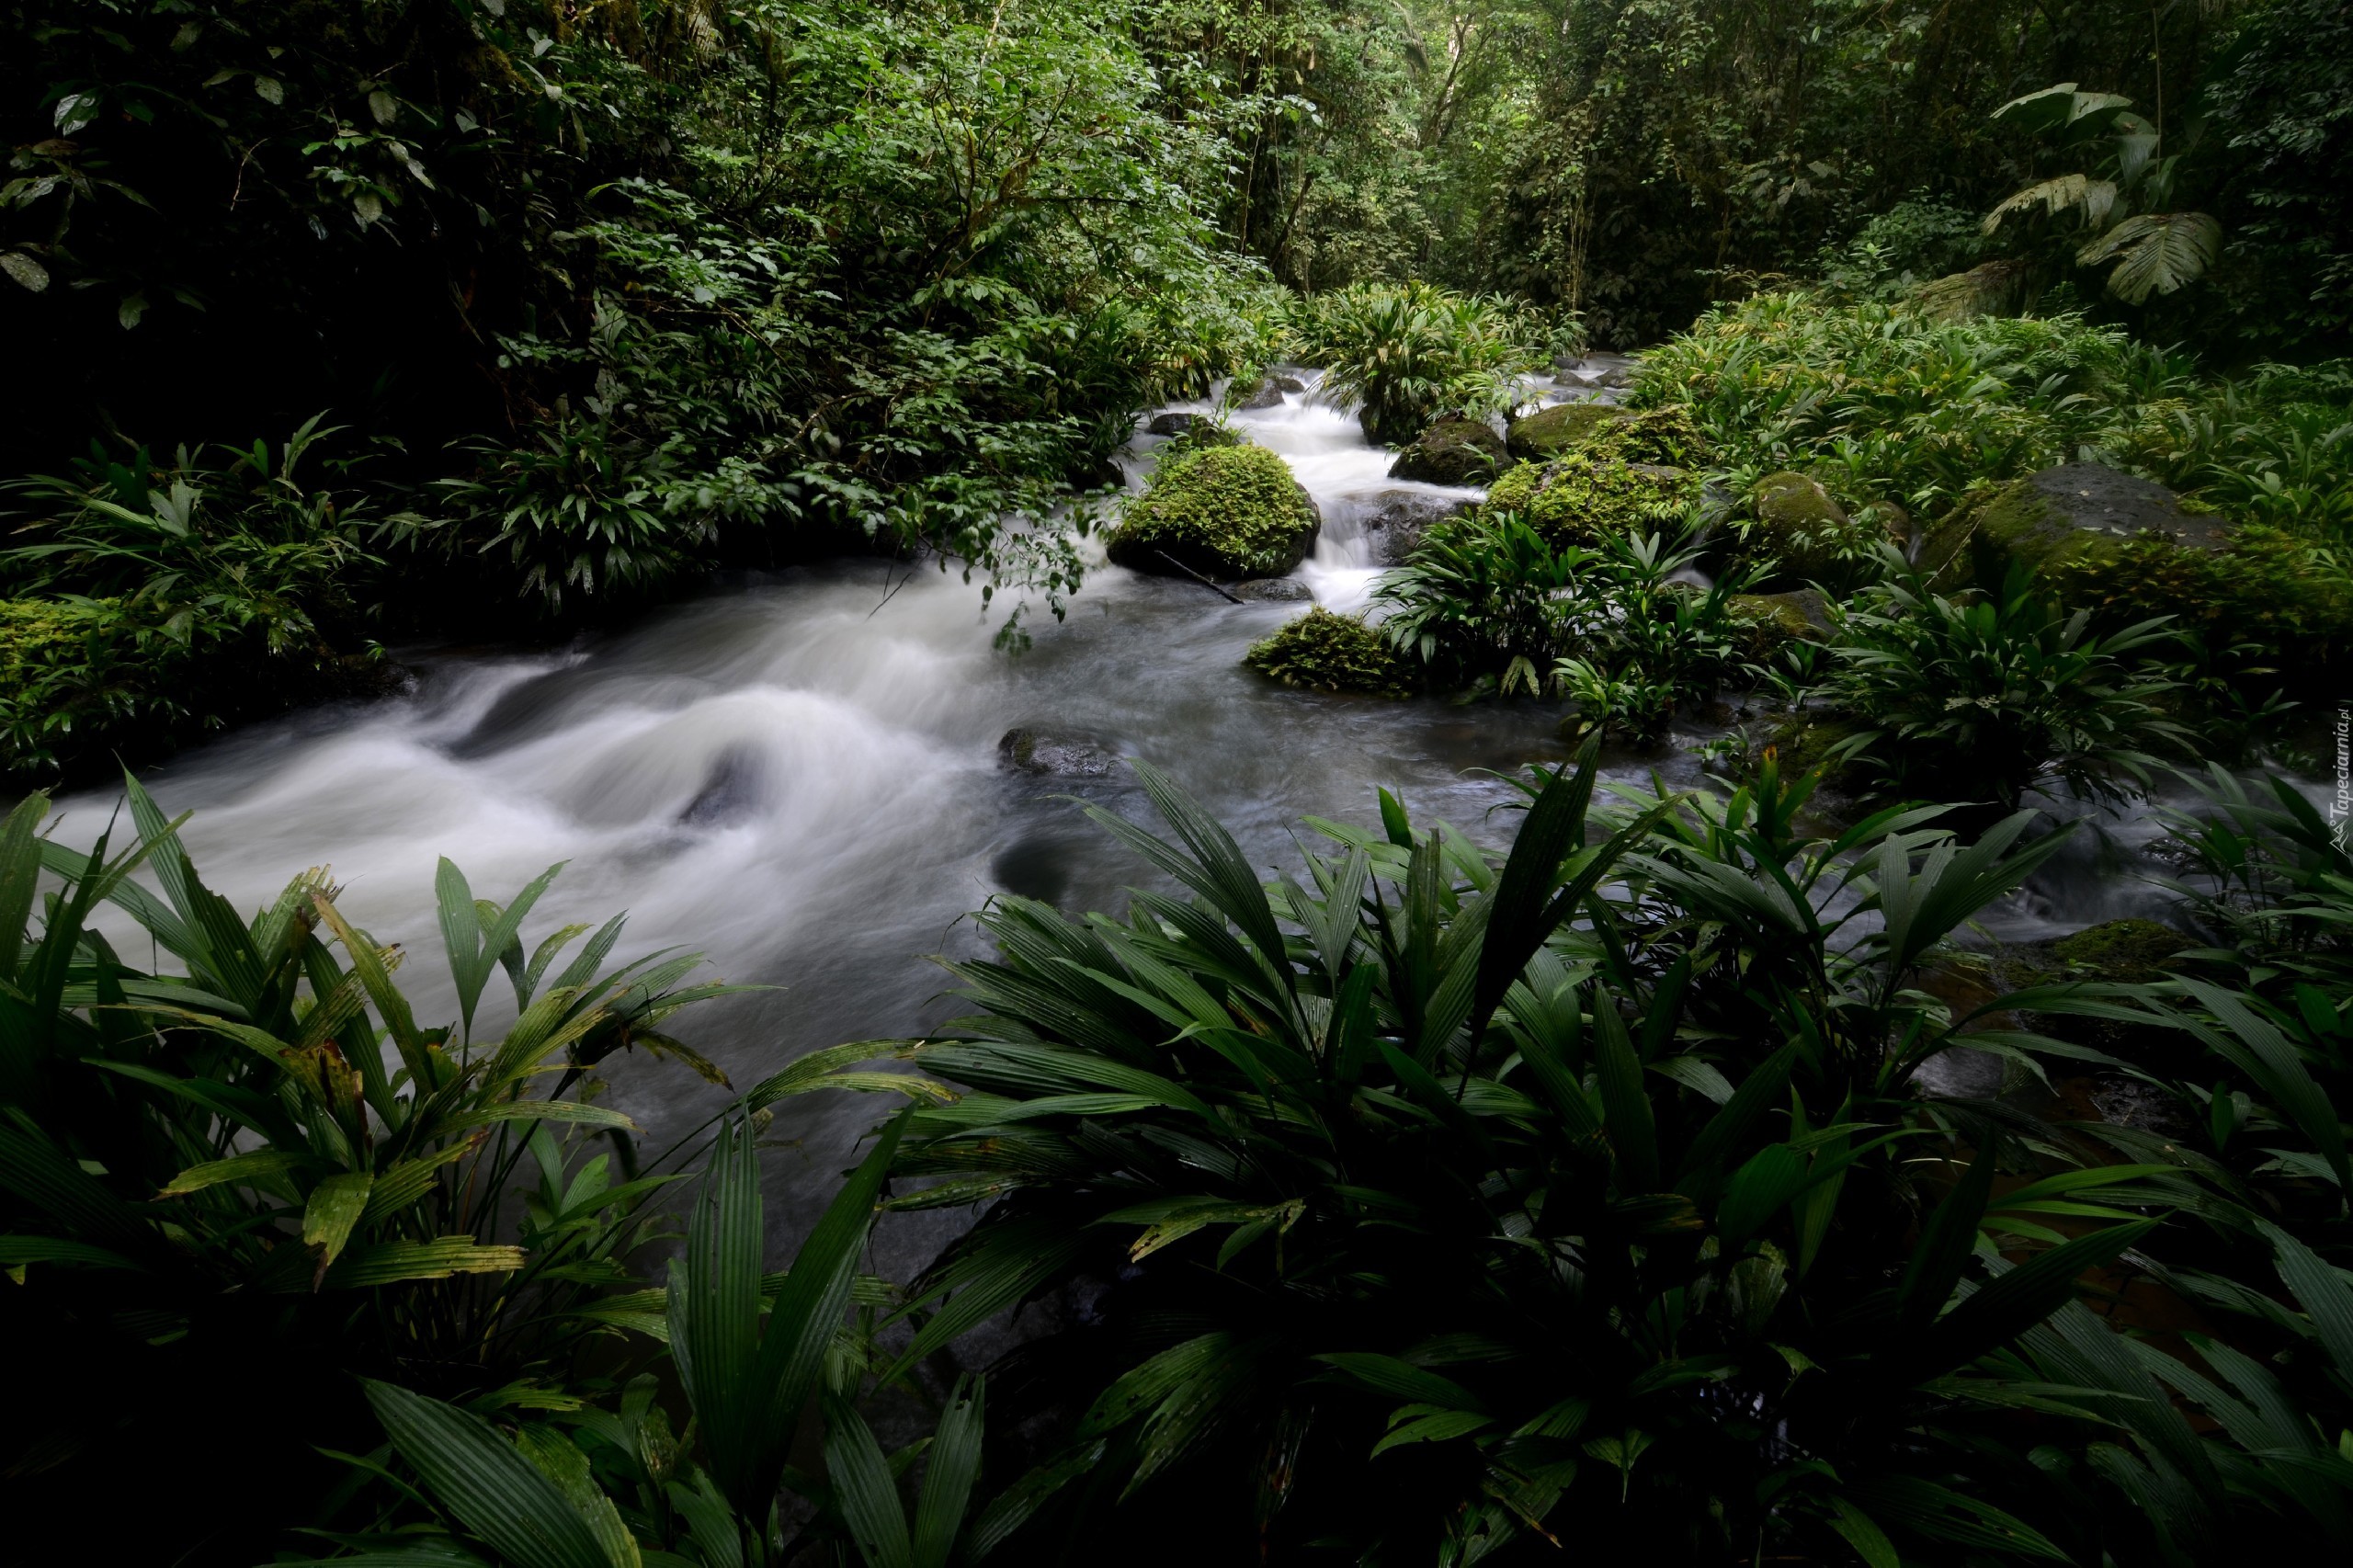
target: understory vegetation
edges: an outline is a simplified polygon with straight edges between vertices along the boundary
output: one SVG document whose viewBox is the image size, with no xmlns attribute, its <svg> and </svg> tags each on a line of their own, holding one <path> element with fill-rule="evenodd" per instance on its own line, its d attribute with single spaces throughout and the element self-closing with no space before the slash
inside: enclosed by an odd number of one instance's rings
<svg viewBox="0 0 2353 1568">
<path fill-rule="evenodd" d="M 14 1358 L 0 1494 L 29 1560 L 415 1568 L 961 1568 L 983 1562 L 1503 1567 L 1560 1559 L 1910 1568 L 2325 1559 L 2353 1548 L 2353 876 L 2342 785 L 2353 613 L 2353 21 L 2338 0 L 2005 0 L 1910 10 L 1836 0 L 0 0 L 0 315 L 16 394 L 0 444 L 0 1325 Z M 1006 735 L 1024 772 L 1084 750 L 1092 822 L 1147 872 L 1118 912 L 995 895 L 949 969 L 961 1013 L 918 1038 L 848 1040 L 731 1082 L 697 1034 L 726 984 L 698 956 L 540 915 L 560 865 L 508 893 L 438 863 L 433 941 L 383 942 L 324 869 L 247 911 L 210 888 L 140 767 L 240 722 L 398 690 L 404 644 L 558 642 L 739 574 L 863 553 L 961 575 L 1008 657 L 1108 559 L 1230 621 L 1270 748 L 1288 716 L 1534 718 L 1484 823 L 1429 822 L 1386 791 L 1262 865 L 1171 775 L 1095 744 Z M 1275 621 L 1328 517 L 1249 418 L 1290 398 L 1392 449 L 1360 597 Z M 2158 914 L 2003 943 L 1990 930 L 2154 813 Z M 881 1108 L 813 1202 L 779 1202 L 777 1108 L 811 1093 Z M 715 1115 L 654 1140 L 608 1074 L 630 1057 L 700 1084 Z M 122 805 L 93 846 L 60 830 L 51 791 L 119 776 Z"/>
</svg>

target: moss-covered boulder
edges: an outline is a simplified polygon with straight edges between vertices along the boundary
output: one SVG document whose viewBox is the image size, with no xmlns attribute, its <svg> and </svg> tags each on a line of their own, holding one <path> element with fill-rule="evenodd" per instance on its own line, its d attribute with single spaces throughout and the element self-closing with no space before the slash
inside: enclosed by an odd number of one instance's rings
<svg viewBox="0 0 2353 1568">
<path fill-rule="evenodd" d="M 1509 457 L 1523 461 L 1543 461 L 1580 447 L 1607 426 L 1631 419 L 1630 412 L 1592 400 L 1555 403 L 1510 423 L 1505 438 Z"/>
<path fill-rule="evenodd" d="M 1771 665 L 1785 649 L 1796 643 L 1824 639 L 1832 629 L 1827 603 L 1821 592 L 1810 588 L 1778 594 L 1730 596 L 1725 605 L 1735 644 L 1745 661 L 1760 665 Z"/>
<path fill-rule="evenodd" d="M 1920 562 L 1940 589 L 1998 586 L 2013 562 L 2023 562 L 2045 574 L 2073 563 L 2095 563 L 2114 559 L 2144 535 L 2175 549 L 2200 551 L 2222 549 L 2229 536 L 2223 518 L 2190 511 L 2165 487 L 2097 463 L 2076 461 L 1979 492 L 1932 528 L 1921 546 Z"/>
<path fill-rule="evenodd" d="M 1602 450 L 1629 461 L 1683 467 L 1702 466 L 1711 455 L 1710 446 L 1683 405 L 1667 405 L 1636 411 L 1592 401 L 1557 403 L 1511 423 L 1505 439 L 1509 455 L 1523 461 L 1542 461 L 1577 450 Z"/>
<path fill-rule="evenodd" d="M 1755 567 L 1770 566 L 1767 581 L 1776 584 L 1827 583 L 1836 587 L 1854 576 L 1882 543 L 1892 541 L 1887 520 L 1881 517 L 1852 517 L 1817 481 L 1793 472 L 1780 472 L 1762 478 L 1752 492 L 1748 517 L 1734 524 L 1738 557 Z"/>
<path fill-rule="evenodd" d="M 2353 674 L 2353 572 L 2303 538 L 2264 525 L 2229 526 L 2227 519 L 2190 509 L 2165 487 L 2095 464 L 2075 462 L 1983 491 L 1938 524 L 1923 541 L 1919 562 L 1939 591 L 1997 587 L 2013 562 L 2026 562 L 2064 604 L 2089 610 L 2112 626 L 2165 615 L 2180 630 L 2200 634 L 2212 649 L 2252 648 L 2294 689 L 2322 692 Z"/>
<path fill-rule="evenodd" d="M 1298 565 L 1311 548 L 1320 526 L 1320 514 L 1281 458 L 1267 449 L 1246 445 L 1183 450 L 1163 458 L 1143 494 L 1131 501 L 1107 544 L 1111 561 L 1137 571 L 1167 574 L 1190 573 L 1220 580 L 1283 576 Z"/>
<path fill-rule="evenodd" d="M 1457 417 L 1438 419 L 1402 450 L 1389 471 L 1390 478 L 1453 486 L 1484 485 L 1508 462 L 1505 441 L 1483 422 Z"/>
<path fill-rule="evenodd" d="M 1686 469 L 1631 461 L 1603 452 L 1586 449 L 1540 464 L 1523 464 L 1507 471 L 1490 487 L 1483 516 L 1516 513 L 1552 542 L 1593 546 L 1608 538 L 1648 534 L 1674 528 L 1702 495 L 1701 478 Z"/>
<path fill-rule="evenodd" d="M 2180 957 L 2200 944 L 2160 922 L 2139 917 L 2105 921 L 2057 939 L 2015 944 L 2002 950 L 1996 968 L 2003 989 L 2014 991 L 2068 983 L 2147 984 L 2178 967 Z M 2093 1047 L 2138 1064 L 2182 1063 L 2196 1053 L 2195 1044 L 2178 1031 L 2127 1019 L 2088 1017 L 2069 1013 L 2034 1011 L 2020 1016 L 2024 1026 L 2056 1038 Z"/>
<path fill-rule="evenodd" d="M 1393 697 L 1406 694 L 1408 665 L 1379 632 L 1361 619 L 1316 608 L 1289 622 L 1248 651 L 1244 664 L 1288 686 L 1327 692 L 1359 693 Z"/>
</svg>

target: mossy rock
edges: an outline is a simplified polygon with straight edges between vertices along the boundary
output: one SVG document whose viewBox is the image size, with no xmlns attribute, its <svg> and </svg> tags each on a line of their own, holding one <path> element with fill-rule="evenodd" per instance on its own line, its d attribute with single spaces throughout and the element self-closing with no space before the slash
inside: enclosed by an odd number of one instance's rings
<svg viewBox="0 0 2353 1568">
<path fill-rule="evenodd" d="M 1455 486 L 1484 485 L 1508 462 L 1505 441 L 1483 422 L 1459 417 L 1438 419 L 1402 450 L 1388 473 L 1393 479 Z"/>
<path fill-rule="evenodd" d="M 1851 517 L 1817 481 L 1794 472 L 1780 472 L 1760 479 L 1750 496 L 1750 518 L 1736 526 L 1741 558 L 1758 567 L 1770 562 L 1769 583 L 1843 583 L 1855 574 L 1857 563 L 1869 559 L 1878 545 L 1891 538 L 1884 519 Z"/>
<path fill-rule="evenodd" d="M 1825 598 L 1814 589 L 1802 589 L 1779 594 L 1730 596 L 1725 604 L 1736 644 L 1745 661 L 1761 665 L 1771 665 L 1785 648 L 1796 643 L 1821 640 L 1833 629 Z"/>
<path fill-rule="evenodd" d="M 1267 449 L 1245 445 L 1185 450 L 1164 456 L 1143 494 L 1132 499 L 1107 544 L 1111 561 L 1137 571 L 1165 574 L 1194 574 L 1221 580 L 1283 576 L 1297 567 L 1312 546 L 1320 526 L 1320 513 L 1280 457 Z"/>
<path fill-rule="evenodd" d="M 2175 967 L 2177 957 L 2200 946 L 2193 938 L 2158 922 L 2140 917 L 2105 921 L 2060 938 L 2015 945 L 2003 950 L 1997 968 L 2006 990 L 2073 983 L 2145 984 L 2158 980 Z M 2178 1031 L 2122 1019 L 2097 1018 L 2064 1013 L 2029 1012 L 2020 1018 L 2027 1027 L 2057 1039 L 2089 1046 L 2139 1064 L 2184 1063 L 2197 1053 L 2194 1044 Z"/>
<path fill-rule="evenodd" d="M 1508 455 L 1521 461 L 1543 461 L 1583 446 L 1605 426 L 1631 419 L 1628 411 L 1598 402 L 1578 401 L 1552 404 L 1510 423 L 1505 437 Z"/>
<path fill-rule="evenodd" d="M 1211 415 L 1188 412 L 1173 412 L 1156 415 L 1147 426 L 1147 433 L 1170 438 L 1170 445 L 1164 451 L 1182 448 L 1245 445 L 1245 437 Z"/>
<path fill-rule="evenodd" d="M 1608 538 L 1643 535 L 1671 529 L 1702 496 L 1702 483 L 1699 475 L 1679 468 L 1636 462 L 1589 450 L 1572 453 L 1544 464 L 1520 464 L 1499 477 L 1490 488 L 1482 515 L 1516 513 L 1552 542 L 1593 546 Z"/>
<path fill-rule="evenodd" d="M 1684 405 L 1669 405 L 1638 411 L 1585 400 L 1551 405 L 1509 425 L 1505 440 L 1509 456 L 1524 461 L 1543 461 L 1574 451 L 1598 449 L 1627 461 L 1688 467 L 1704 465 L 1712 452 Z"/>
<path fill-rule="evenodd" d="M 1326 692 L 1404 696 L 1408 683 L 1407 665 L 1379 631 L 1360 619 L 1316 608 L 1290 622 L 1248 650 L 1244 664 L 1288 686 Z"/>
<path fill-rule="evenodd" d="M 2172 959 L 2198 945 L 2189 938 L 2159 922 L 2133 917 L 2103 922 L 2051 943 L 2051 952 L 2074 977 L 2112 983 L 2148 983 L 2167 973 Z"/>
<path fill-rule="evenodd" d="M 2158 484 L 2092 462 L 2065 464 L 1979 492 L 1932 528 L 1921 546 L 1920 563 L 1941 590 L 1998 587 L 2012 562 L 2021 562 L 2045 574 L 2071 563 L 2112 561 L 2134 540 L 2152 533 L 2174 548 L 2200 551 L 2222 548 L 2228 531 L 2220 518 L 2188 511 L 2173 493 Z"/>
<path fill-rule="evenodd" d="M 2071 608 L 2089 609 L 2111 628 L 2164 615 L 2219 650 L 2253 645 L 2295 690 L 2327 692 L 2353 672 L 2353 574 L 2300 537 L 2259 524 L 2231 528 L 2222 518 L 2188 510 L 2165 488 L 2096 465 L 2077 462 L 1982 492 L 1933 528 L 1922 546 L 1921 563 L 1939 591 L 1997 587 L 2013 562 L 2025 562 Z"/>
</svg>

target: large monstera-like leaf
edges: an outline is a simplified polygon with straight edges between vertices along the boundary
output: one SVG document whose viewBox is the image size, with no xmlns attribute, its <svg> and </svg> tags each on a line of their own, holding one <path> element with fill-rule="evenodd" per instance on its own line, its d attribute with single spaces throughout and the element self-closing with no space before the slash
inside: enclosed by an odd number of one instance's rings
<svg viewBox="0 0 2353 1568">
<path fill-rule="evenodd" d="M 2215 219 L 2202 212 L 2145 213 L 2128 218 L 2079 250 L 2077 260 L 2087 267 L 2117 262 L 2109 280 L 2109 290 L 2131 304 L 2143 303 L 2153 294 L 2169 294 L 2202 276 L 2219 256 L 2222 228 Z"/>
</svg>

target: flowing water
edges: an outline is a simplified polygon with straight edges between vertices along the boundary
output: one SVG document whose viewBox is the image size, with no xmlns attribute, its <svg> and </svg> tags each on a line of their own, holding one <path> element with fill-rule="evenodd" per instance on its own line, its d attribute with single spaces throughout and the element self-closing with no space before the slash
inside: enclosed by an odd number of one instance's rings
<svg viewBox="0 0 2353 1568">
<path fill-rule="evenodd" d="M 1030 652 L 1011 659 L 992 650 L 995 619 L 956 575 L 862 560 L 733 585 L 563 653 L 425 654 L 408 696 L 308 712 L 245 731 L 160 769 L 149 781 L 169 812 L 195 811 L 184 835 L 200 871 L 241 909 L 259 906 L 306 865 L 331 865 L 349 916 L 414 952 L 404 975 L 426 1019 L 449 1012 L 432 912 L 436 857 L 457 861 L 479 895 L 502 900 L 553 861 L 571 862 L 526 932 L 630 910 L 624 953 L 676 944 L 707 951 L 725 979 L 779 988 L 705 1006 L 678 1023 L 742 1087 L 822 1045 L 915 1033 L 948 1015 L 934 956 L 981 950 L 967 913 L 1002 891 L 1109 910 L 1145 867 L 1082 817 L 1072 795 L 1150 821 L 1114 756 L 1154 761 L 1207 803 L 1262 864 L 1293 863 L 1290 836 L 1309 813 L 1376 822 L 1375 786 L 1393 788 L 1420 822 L 1445 818 L 1495 842 L 1509 835 L 1495 810 L 1516 796 L 1495 774 L 1566 755 L 1546 706 L 1347 699 L 1280 689 L 1240 666 L 1243 652 L 1300 609 L 1296 603 L 1229 603 L 1200 585 L 1096 566 L 1063 623 L 1043 622 Z M 1234 422 L 1289 461 L 1326 520 L 1300 580 L 1326 606 L 1362 607 L 1379 573 L 1362 525 L 1385 492 L 1471 498 L 1387 480 L 1389 454 L 1367 447 L 1351 417 L 1298 396 Z M 2004 916 L 2018 934 L 2146 908 L 2144 831 L 2122 822 Z M 826 1095 L 785 1103 L 778 1130 L 813 1179 L 779 1195 L 788 1211 L 823 1201 L 877 1104 Z M 676 1066 L 632 1059 L 611 1071 L 614 1098 L 664 1142 L 723 1104 L 723 1096 Z M 998 742 L 1014 728 L 1032 729 L 1076 772 L 1041 776 L 1008 767 Z M 68 801 L 63 837 L 87 843 L 114 808 L 110 794 Z M 1687 750 L 1667 760 L 1622 759 L 1617 778 L 1695 777 Z M 1159 442 L 1141 435 L 1127 455 L 1133 483 Z"/>
</svg>

